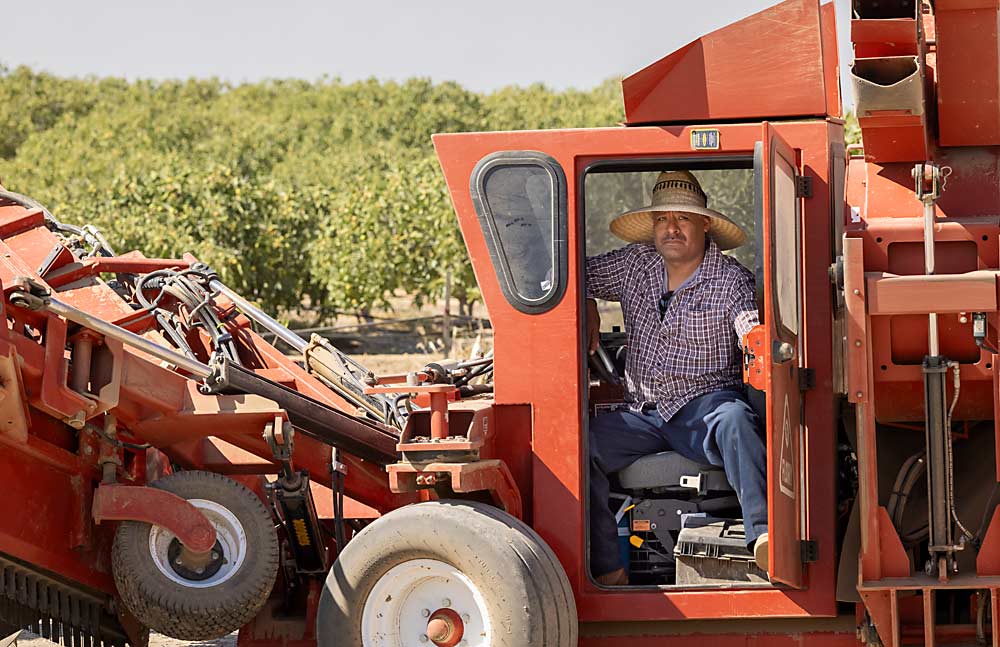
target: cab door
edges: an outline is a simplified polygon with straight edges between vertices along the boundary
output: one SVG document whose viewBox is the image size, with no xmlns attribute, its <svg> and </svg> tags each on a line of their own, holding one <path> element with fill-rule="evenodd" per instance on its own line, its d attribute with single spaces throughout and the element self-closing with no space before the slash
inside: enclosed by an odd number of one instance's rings
<svg viewBox="0 0 1000 647">
<path fill-rule="evenodd" d="M 758 179 L 757 194 L 759 244 L 757 280 L 758 307 L 765 336 L 763 361 L 765 365 L 767 470 L 768 478 L 769 573 L 771 580 L 798 588 L 802 586 L 803 574 L 801 541 L 802 537 L 804 492 L 800 451 L 802 447 L 802 399 L 800 385 L 802 347 L 801 338 L 801 219 L 798 193 L 799 175 L 795 152 L 768 123 L 763 123 L 762 141 L 755 145 L 755 174 Z"/>
</svg>

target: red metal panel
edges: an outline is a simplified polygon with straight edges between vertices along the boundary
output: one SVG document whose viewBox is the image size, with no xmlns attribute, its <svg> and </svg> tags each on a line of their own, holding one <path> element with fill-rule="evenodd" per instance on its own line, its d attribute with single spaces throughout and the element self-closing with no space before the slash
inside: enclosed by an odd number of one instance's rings
<svg viewBox="0 0 1000 647">
<path fill-rule="evenodd" d="M 678 590 L 611 592 L 593 586 L 586 573 L 583 511 L 583 352 L 576 268 L 582 262 L 577 253 L 582 206 L 577 204 L 580 176 L 591 163 L 606 159 L 690 157 L 690 126 L 437 135 L 433 138 L 495 332 L 496 364 L 495 398 L 501 410 L 507 405 L 531 406 L 530 459 L 533 468 L 530 494 L 521 490 L 534 527 L 557 554 L 576 592 L 582 621 L 661 620 L 703 618 L 835 615 L 834 466 L 828 456 L 835 439 L 833 399 L 828 396 L 831 385 L 831 322 L 828 269 L 831 262 L 831 228 L 821 225 L 831 217 L 828 191 L 820 190 L 804 202 L 811 231 L 803 242 L 807 299 L 803 313 L 805 365 L 816 369 L 817 388 L 805 395 L 806 444 L 804 469 L 810 492 L 805 520 L 807 536 L 820 544 L 819 561 L 808 566 L 808 589 L 701 591 Z M 565 299 L 544 315 L 521 314 L 506 302 L 499 288 L 469 194 L 469 177 L 477 161 L 497 150 L 539 150 L 553 157 L 567 172 L 570 217 L 569 248 L 571 270 Z M 840 126 L 820 120 L 775 125 L 777 131 L 802 152 L 802 163 L 820 187 L 828 184 L 830 141 L 843 141 Z M 709 155 L 750 157 L 761 136 L 760 124 L 719 124 L 721 149 Z M 498 419 L 500 435 L 507 427 Z M 524 369 L 529 357 L 532 370 Z"/>
<path fill-rule="evenodd" d="M 1000 144 L 1000 38 L 998 20 L 1000 16 L 1000 3 L 996 0 L 938 0 L 935 5 L 935 17 L 937 36 L 938 117 L 939 141 L 942 146 L 984 146 Z"/>
<path fill-rule="evenodd" d="M 704 36 L 622 80 L 627 124 L 710 121 L 734 119 L 749 120 L 768 118 L 827 115 L 828 104 L 820 12 L 817 0 L 789 0 Z"/>
<path fill-rule="evenodd" d="M 867 116 L 859 116 L 858 123 L 862 130 L 866 159 L 880 162 L 919 161 L 928 159 L 930 150 L 927 138 L 926 118 L 923 114 L 913 115 L 906 111 L 883 111 Z"/>
<path fill-rule="evenodd" d="M 998 363 L 999 355 L 991 352 L 990 356 L 992 371 L 992 387 L 991 394 L 993 402 L 994 438 L 995 449 L 994 454 L 994 458 L 996 473 L 996 480 L 1000 483 L 1000 363 Z"/>
<path fill-rule="evenodd" d="M 881 166 L 852 160 L 849 178 L 849 200 L 859 222 L 848 222 L 849 229 L 863 247 L 864 270 L 904 275 L 923 275 L 922 222 L 918 217 L 921 205 L 901 177 L 904 165 Z M 975 200 L 983 200 L 982 205 L 997 203 L 996 173 L 997 157 L 991 150 L 949 149 L 946 158 L 956 164 L 939 205 L 935 236 L 938 252 L 938 270 L 942 275 L 966 273 L 998 267 L 998 220 L 974 208 Z M 923 421 L 922 377 L 919 362 L 927 351 L 926 319 L 919 315 L 871 316 L 875 416 L 881 421 Z M 962 395 L 955 411 L 956 419 L 992 419 L 994 406 L 992 357 L 975 346 L 968 317 L 963 321 L 957 312 L 939 317 L 943 354 L 961 361 Z M 993 310 L 991 298 L 985 294 L 976 309 Z M 954 276 L 938 280 L 963 282 L 964 278 Z M 903 217 L 906 208 L 914 211 L 908 219 Z M 972 301 L 963 310 L 972 311 Z M 845 295 L 850 301 L 851 289 Z M 876 313 L 881 306 L 873 304 Z"/>
<path fill-rule="evenodd" d="M 96 529 L 91 538 L 90 550 L 76 549 L 74 536 L 79 534 L 80 522 L 86 519 L 89 528 L 89 509 L 82 509 L 84 486 L 89 490 L 91 479 L 96 477 L 79 456 L 40 441 L 32 433 L 26 443 L 10 443 L 0 435 L 0 471 L 4 476 L 4 491 L 0 501 L 0 517 L 9 521 L 0 528 L 0 552 L 98 590 L 111 593 L 115 590 L 110 568 L 110 545 L 115 529 L 110 526 Z"/>
<path fill-rule="evenodd" d="M 102 485 L 94 492 L 92 513 L 95 522 L 99 524 L 103 521 L 141 521 L 168 529 L 192 552 L 200 554 L 210 552 L 216 541 L 216 532 L 214 527 L 200 510 L 183 498 L 168 491 L 151 487 L 112 485 Z"/>
<path fill-rule="evenodd" d="M 1000 576 L 1000 507 L 993 510 L 992 518 L 976 559 L 976 571 L 979 576 Z"/>
<path fill-rule="evenodd" d="M 689 622 L 679 626 L 675 623 L 647 623 L 630 627 L 622 623 L 611 623 L 607 625 L 581 625 L 579 647 L 690 647 L 694 644 L 715 647 L 858 647 L 857 629 L 853 618 L 843 615 L 834 621 L 798 622 L 740 620 L 729 623 L 717 621 L 710 623 Z"/>
<path fill-rule="evenodd" d="M 1000 150 L 994 148 L 939 149 L 935 154 L 936 163 L 952 168 L 937 206 L 937 217 L 946 219 L 976 217 L 995 215 L 995 210 L 989 207 L 1000 203 Z M 856 225 L 863 219 L 869 222 L 886 218 L 922 218 L 922 204 L 915 198 L 913 180 L 911 174 L 913 165 L 908 163 L 888 164 L 865 164 L 853 159 L 849 182 L 853 185 L 850 204 L 859 211 Z M 920 222 L 916 221 L 903 226 L 920 228 Z"/>
<path fill-rule="evenodd" d="M 94 257 L 70 264 L 46 276 L 46 281 L 53 287 L 63 286 L 82 278 L 95 276 L 100 273 L 146 273 L 168 268 L 183 269 L 188 267 L 188 262 L 175 259 L 169 259 L 147 258 L 139 252 L 134 251 L 115 257 Z"/>
<path fill-rule="evenodd" d="M 895 647 L 900 644 L 899 640 L 900 634 L 898 606 L 898 601 L 895 591 L 869 591 L 861 590 L 861 596 L 872 620 L 877 629 L 879 637 L 884 647 Z"/>
<path fill-rule="evenodd" d="M 946 313 L 993 312 L 997 310 L 997 273 L 990 271 L 977 271 L 964 274 L 942 274 L 930 277 L 922 276 L 896 276 L 892 274 L 877 272 L 866 273 L 869 315 Z"/>
<path fill-rule="evenodd" d="M 894 19 L 852 19 L 851 24 L 851 40 L 854 45 L 854 50 L 856 58 L 862 58 L 892 56 L 917 55 L 917 23 L 915 18 L 898 18 Z"/>
<path fill-rule="evenodd" d="M 0 238 L 5 238 L 27 229 L 43 225 L 45 220 L 43 211 L 40 209 L 26 209 L 20 206 L 7 206 L 5 207 L 0 207 Z"/>
<path fill-rule="evenodd" d="M 838 48 L 835 5 L 831 2 L 820 6 L 821 30 L 824 80 L 826 95 L 826 114 L 831 117 L 841 117 L 843 109 L 840 84 L 840 70 Z"/>
<path fill-rule="evenodd" d="M 787 195 L 778 195 L 776 167 L 783 162 L 799 173 L 795 150 L 766 122 L 762 129 L 763 149 L 762 181 L 763 191 L 763 250 L 758 250 L 764 257 L 764 319 L 768 334 L 766 361 L 771 361 L 767 384 L 766 395 L 768 491 L 769 573 L 771 580 L 798 587 L 803 583 L 803 571 L 799 548 L 800 534 L 800 508 L 803 484 L 799 478 L 801 419 L 801 395 L 797 381 L 800 358 L 799 342 L 800 326 L 796 323 L 794 332 L 783 330 L 777 297 L 779 280 L 777 270 L 779 264 L 777 236 L 779 213 L 791 209 L 797 222 L 802 222 L 794 187 Z M 782 363 L 775 360 L 771 350 L 781 344 L 790 344 L 795 350 L 793 359 Z M 795 242 L 795 272 L 801 267 L 801 235 Z M 795 299 L 802 300 L 797 289 L 793 294 Z M 796 223 L 794 231 L 799 234 L 801 225 Z"/>
<path fill-rule="evenodd" d="M 843 243 L 845 301 L 847 316 L 846 322 L 847 344 L 846 364 L 847 374 L 848 400 L 853 403 L 868 402 L 870 398 L 868 379 L 869 354 L 868 349 L 868 321 L 866 308 L 867 290 L 864 279 L 863 247 L 864 241 L 857 238 L 845 238 Z"/>
<path fill-rule="evenodd" d="M 882 569 L 882 577 L 908 577 L 911 573 L 910 560 L 892 523 L 885 508 L 879 505 L 878 510 L 879 544 L 881 553 Z"/>
</svg>

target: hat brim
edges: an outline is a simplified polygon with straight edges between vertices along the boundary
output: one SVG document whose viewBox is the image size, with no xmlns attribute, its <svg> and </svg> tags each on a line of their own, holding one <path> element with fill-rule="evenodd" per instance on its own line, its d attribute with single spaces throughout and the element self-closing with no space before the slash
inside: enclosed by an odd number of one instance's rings
<svg viewBox="0 0 1000 647">
<path fill-rule="evenodd" d="M 721 250 L 733 249 L 747 243 L 748 235 L 744 229 L 720 212 L 710 209 L 687 204 L 667 204 L 648 206 L 626 212 L 616 217 L 610 224 L 610 231 L 619 238 L 631 243 L 653 243 L 653 223 L 652 214 L 666 212 L 685 212 L 712 218 L 709 234 Z"/>
</svg>

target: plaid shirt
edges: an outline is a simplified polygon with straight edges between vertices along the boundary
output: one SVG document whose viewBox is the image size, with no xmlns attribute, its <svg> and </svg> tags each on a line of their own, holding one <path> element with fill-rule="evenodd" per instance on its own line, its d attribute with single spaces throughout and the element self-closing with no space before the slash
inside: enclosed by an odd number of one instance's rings
<svg viewBox="0 0 1000 647">
<path fill-rule="evenodd" d="M 641 410 L 646 404 L 655 404 L 664 419 L 668 420 L 683 406 L 694 398 L 719 390 L 740 387 L 742 383 L 741 340 L 758 323 L 753 274 L 735 260 L 722 254 L 715 243 L 709 239 L 704 259 L 695 274 L 675 292 L 661 322 L 658 303 L 666 288 L 663 259 L 651 244 L 634 244 L 586 259 L 587 297 L 620 302 L 626 325 L 628 349 L 625 384 L 627 401 L 633 410 Z"/>
</svg>

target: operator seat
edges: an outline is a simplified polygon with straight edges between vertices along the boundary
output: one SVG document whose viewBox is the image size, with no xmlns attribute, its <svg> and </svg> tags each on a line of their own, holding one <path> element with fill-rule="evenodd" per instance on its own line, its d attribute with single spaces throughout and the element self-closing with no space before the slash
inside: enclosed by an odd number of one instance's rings
<svg viewBox="0 0 1000 647">
<path fill-rule="evenodd" d="M 741 513 L 738 499 L 722 468 L 697 463 L 674 451 L 667 451 L 642 457 L 617 473 L 618 482 L 628 505 L 628 518 L 619 522 L 626 523 L 630 543 L 628 563 L 631 584 L 672 584 L 676 573 L 675 548 L 680 532 L 687 519 L 694 517 L 737 519 Z"/>
<path fill-rule="evenodd" d="M 689 459 L 674 451 L 666 451 L 642 457 L 618 473 L 620 485 L 625 489 L 632 491 L 644 490 L 660 494 L 690 496 L 695 493 L 704 496 L 710 494 L 733 493 L 733 488 L 729 483 L 722 468 L 710 465 L 703 465 Z"/>
</svg>

